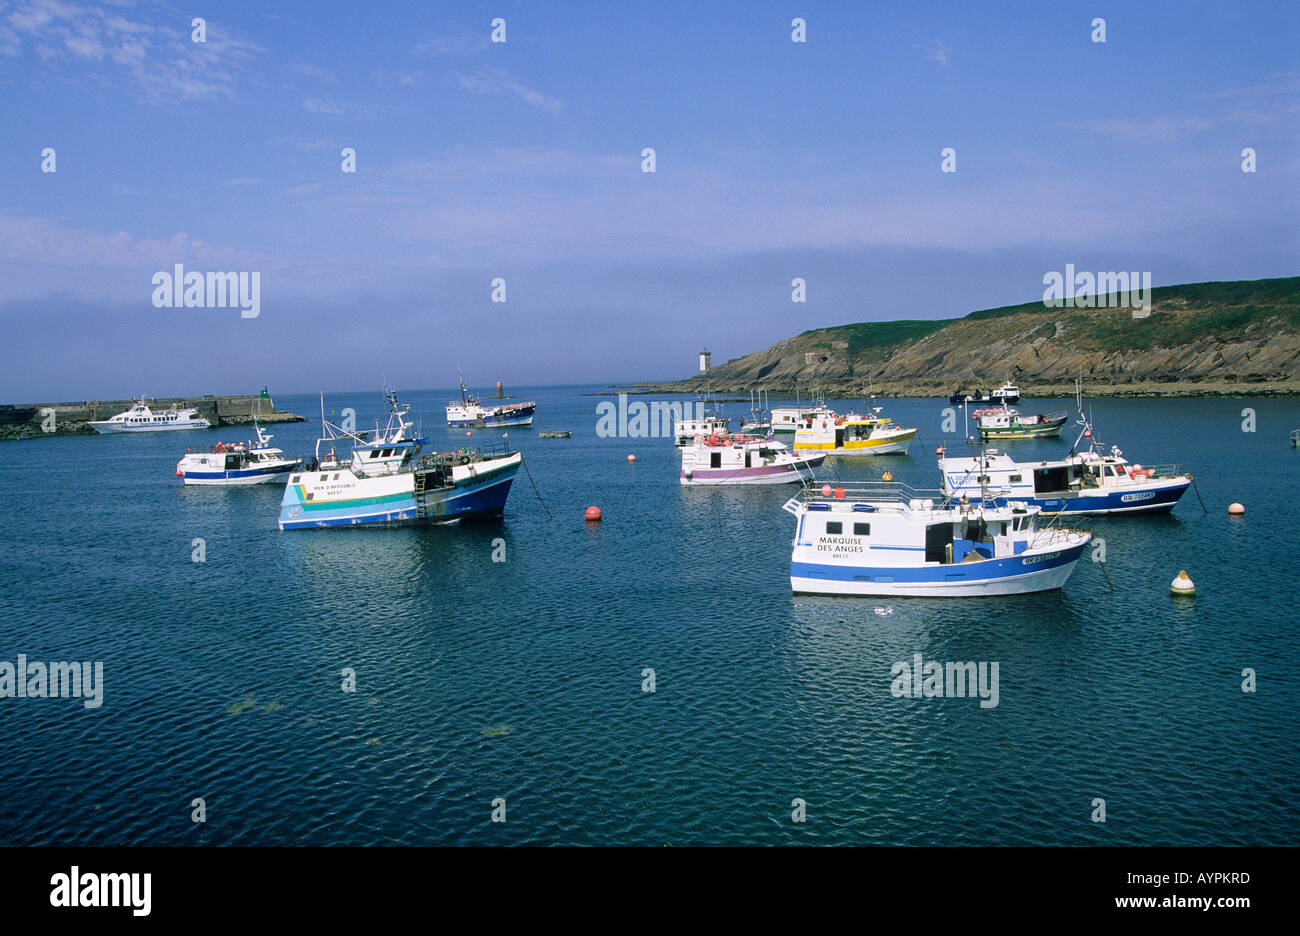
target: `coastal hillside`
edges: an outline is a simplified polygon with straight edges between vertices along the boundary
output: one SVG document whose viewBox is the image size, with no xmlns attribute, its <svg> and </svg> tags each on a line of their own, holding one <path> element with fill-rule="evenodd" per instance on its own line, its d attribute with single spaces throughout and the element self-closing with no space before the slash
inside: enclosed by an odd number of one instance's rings
<svg viewBox="0 0 1300 936">
<path fill-rule="evenodd" d="M 1031 397 L 1072 394 L 1074 379 L 1082 377 L 1088 394 L 1147 396 L 1184 395 L 1300 395 L 1300 277 L 1159 287 L 1152 290 L 1150 315 L 1137 319 L 1130 308 L 1049 308 L 1040 301 L 973 312 L 959 319 L 867 322 L 811 330 L 760 351 L 713 366 L 708 374 L 654 386 L 655 391 L 820 391 L 858 395 L 869 381 L 879 395 L 945 396 L 959 388 L 993 388 L 1010 377 Z"/>
</svg>

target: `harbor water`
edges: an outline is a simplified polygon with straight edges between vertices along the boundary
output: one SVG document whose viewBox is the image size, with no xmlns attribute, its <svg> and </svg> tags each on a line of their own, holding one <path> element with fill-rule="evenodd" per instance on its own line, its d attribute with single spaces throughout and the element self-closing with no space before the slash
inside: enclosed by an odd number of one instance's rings
<svg viewBox="0 0 1300 936">
<path fill-rule="evenodd" d="M 600 387 L 511 388 L 518 399 L 539 401 L 533 428 L 448 430 L 441 409 L 455 391 L 398 392 L 437 450 L 505 439 L 526 455 L 502 520 L 446 527 L 278 531 L 281 486 L 185 488 L 173 470 L 187 447 L 248 438 L 251 429 L 38 439 L 0 445 L 0 598 L 4 611 L 0 661 L 101 661 L 102 705 L 74 699 L 0 698 L 0 845 L 536 844 L 1293 845 L 1300 836 L 1300 785 L 1296 527 L 1285 492 L 1300 479 L 1300 451 L 1288 446 L 1300 412 L 1295 400 L 1090 400 L 1099 437 L 1142 465 L 1177 463 L 1197 480 L 1169 516 L 1068 519 L 1104 541 L 1105 568 L 1087 553 L 1061 591 L 981 600 L 793 597 L 788 576 L 794 520 L 780 508 L 796 487 L 681 487 L 672 439 L 599 435 L 597 406 L 618 396 Z M 877 480 L 884 471 L 917 488 L 937 488 L 936 446 L 965 454 L 961 421 L 944 426 L 944 399 L 881 400 L 885 415 L 920 430 L 907 456 L 826 460 L 818 479 Z M 997 699 L 899 696 L 896 672 L 921 660 L 997 664 Z M 314 421 L 270 427 L 284 451 L 309 456 L 318 432 L 318 397 L 276 395 L 276 405 Z M 325 393 L 327 411 L 355 410 L 359 429 L 385 414 L 377 393 Z M 1069 423 L 1061 439 L 1001 443 L 1018 460 L 1058 457 L 1074 441 Z M 1195 599 L 1170 597 L 1169 584 L 1183 568 L 1197 584 Z M 1072 409 L 1072 400 L 1022 400 L 1023 413 Z M 571 439 L 539 439 L 543 427 L 574 430 Z M 723 405 L 736 428 L 749 403 Z M 601 507 L 601 523 L 583 520 L 589 504 Z M 628 403 L 687 398 L 629 396 Z"/>
</svg>

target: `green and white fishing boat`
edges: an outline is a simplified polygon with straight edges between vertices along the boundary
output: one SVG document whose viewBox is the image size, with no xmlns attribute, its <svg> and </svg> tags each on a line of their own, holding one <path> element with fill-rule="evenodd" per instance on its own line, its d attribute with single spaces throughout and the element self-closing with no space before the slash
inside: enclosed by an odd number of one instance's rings
<svg viewBox="0 0 1300 936">
<path fill-rule="evenodd" d="M 977 410 L 971 414 L 975 420 L 981 441 L 1058 437 L 1068 417 L 1065 413 L 1027 415 L 1007 407 L 994 407 Z"/>
</svg>

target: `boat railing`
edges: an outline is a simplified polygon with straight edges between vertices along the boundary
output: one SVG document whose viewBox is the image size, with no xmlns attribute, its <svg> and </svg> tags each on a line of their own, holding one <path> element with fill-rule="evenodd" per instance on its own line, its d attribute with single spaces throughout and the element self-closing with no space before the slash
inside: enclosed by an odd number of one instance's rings
<svg viewBox="0 0 1300 936">
<path fill-rule="evenodd" d="M 1139 465 L 1130 464 L 1125 467 L 1125 472 L 1129 477 L 1140 476 L 1144 476 L 1150 478 L 1169 479 L 1177 477 L 1183 474 L 1177 464 L 1156 465 L 1138 464 Z"/>
<path fill-rule="evenodd" d="M 914 500 L 931 500 L 937 505 L 944 503 L 950 498 L 938 489 L 917 489 L 903 482 L 893 481 L 857 481 L 845 484 L 818 483 L 814 481 L 807 484 L 795 498 L 805 503 L 832 501 L 856 502 L 863 501 L 908 504 Z M 826 486 L 831 489 L 828 495 L 825 490 Z"/>
<path fill-rule="evenodd" d="M 1083 538 L 1089 535 L 1088 531 L 1073 528 L 1049 526 L 1035 530 L 1030 541 L 1030 545 L 1035 548 L 1076 545 Z"/>
</svg>

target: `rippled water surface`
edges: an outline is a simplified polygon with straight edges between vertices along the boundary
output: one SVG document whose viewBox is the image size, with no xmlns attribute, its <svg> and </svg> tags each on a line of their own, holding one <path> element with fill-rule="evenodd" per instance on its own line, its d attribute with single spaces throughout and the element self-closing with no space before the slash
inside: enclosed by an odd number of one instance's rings
<svg viewBox="0 0 1300 936">
<path fill-rule="evenodd" d="M 988 600 L 794 598 L 787 575 L 793 519 L 779 509 L 794 487 L 681 489 L 670 440 L 597 438 L 595 387 L 517 390 L 540 402 L 536 428 L 512 430 L 550 517 L 521 472 L 501 522 L 427 529 L 278 532 L 279 488 L 185 488 L 172 472 L 186 446 L 242 437 L 243 431 L 42 439 L 0 445 L 0 598 L 4 611 L 0 660 L 102 660 L 104 705 L 91 711 L 75 700 L 0 699 L 0 844 L 380 844 L 471 843 L 678 844 L 1178 844 L 1295 843 L 1300 832 L 1300 758 L 1297 754 L 1297 527 L 1285 492 L 1300 479 L 1300 452 L 1287 447 L 1300 413 L 1295 401 L 1093 401 L 1100 436 L 1143 464 L 1176 462 L 1194 472 L 1208 516 L 1190 491 L 1170 517 L 1077 520 L 1106 541 L 1111 593 L 1099 565 L 1084 560 L 1060 592 Z M 935 445 L 960 450 L 959 436 L 942 433 L 942 400 L 887 400 L 885 414 L 921 430 L 910 456 L 827 465 L 821 474 L 849 479 L 893 475 L 918 487 L 936 486 Z M 920 652 L 925 660 L 998 662 L 1000 700 L 894 698 L 890 668 Z M 438 448 L 465 442 L 439 422 L 446 391 L 404 394 Z M 362 426 L 381 414 L 379 393 L 328 395 L 327 408 L 355 407 Z M 275 427 L 276 445 L 310 453 L 317 425 Z M 1184 567 L 1200 587 L 1195 601 L 1170 599 L 1167 584 Z M 1024 458 L 1058 455 L 1070 441 L 1005 443 Z M 317 398 L 277 396 L 279 407 L 312 416 Z M 539 440 L 541 424 L 575 430 L 571 440 Z M 1024 401 L 1022 411 L 1061 409 L 1064 401 Z M 206 800 L 207 823 L 190 821 L 194 798 Z M 340 691 L 344 667 L 356 670 L 356 692 Z M 791 822 L 793 799 L 806 801 L 807 822 Z M 1257 672 L 1258 691 L 1241 691 L 1244 668 Z M 506 799 L 506 823 L 490 821 L 496 798 Z M 1256 410 L 1256 432 L 1242 432 L 1244 407 Z M 582 520 L 587 504 L 602 506 L 602 524 Z M 194 538 L 205 540 L 206 562 L 192 562 Z M 506 562 L 492 562 L 495 538 L 505 540 Z M 654 669 L 656 692 L 642 692 L 644 669 Z M 1226 516 L 1230 500 L 1247 505 L 1245 518 Z M 1090 821 L 1099 796 L 1108 821 Z"/>
</svg>

